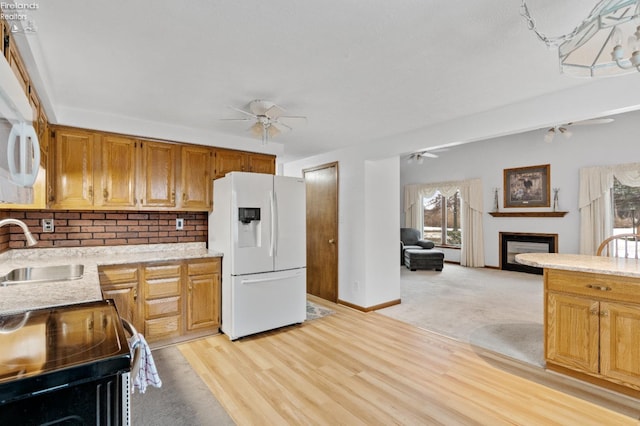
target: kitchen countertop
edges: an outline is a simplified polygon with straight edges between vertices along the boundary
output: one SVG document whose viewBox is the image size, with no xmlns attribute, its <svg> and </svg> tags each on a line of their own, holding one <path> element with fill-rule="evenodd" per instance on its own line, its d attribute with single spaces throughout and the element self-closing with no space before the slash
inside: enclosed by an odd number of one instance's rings
<svg viewBox="0 0 640 426">
<path fill-rule="evenodd" d="M 15 268 L 75 264 L 84 264 L 84 273 L 81 279 L 66 281 L 45 282 L 0 286 L 0 314 L 93 301 L 102 299 L 98 271 L 98 266 L 136 263 L 141 262 L 170 261 L 186 259 L 210 257 L 221 257 L 222 253 L 207 250 L 205 243 L 183 243 L 179 244 L 163 244 L 73 248 L 52 248 L 11 250 L 0 255 L 0 276 L 4 276 Z"/>
<path fill-rule="evenodd" d="M 640 278 L 640 260 L 615 257 L 594 256 L 574 254 L 542 253 L 525 253 L 516 255 L 515 260 L 519 263 L 535 267 L 584 272 L 602 274 Z"/>
</svg>

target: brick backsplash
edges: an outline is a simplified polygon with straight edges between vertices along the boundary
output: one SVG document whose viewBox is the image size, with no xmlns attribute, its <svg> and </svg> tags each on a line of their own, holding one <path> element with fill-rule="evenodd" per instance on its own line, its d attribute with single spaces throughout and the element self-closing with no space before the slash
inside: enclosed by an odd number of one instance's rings
<svg viewBox="0 0 640 426">
<path fill-rule="evenodd" d="M 208 230 L 208 214 L 204 212 L 166 212 L 114 211 L 85 211 L 11 210 L 2 212 L 1 217 L 11 217 L 24 221 L 38 242 L 33 248 L 102 246 L 140 244 L 154 244 L 196 242 L 206 242 Z M 6 226 L 0 229 L 0 253 L 10 249 L 24 248 L 27 244 L 20 228 L 15 226 Z M 54 233 L 42 233 L 42 220 L 45 219 L 54 218 Z M 175 218 L 184 218 L 184 229 L 179 231 L 175 229 Z"/>
</svg>

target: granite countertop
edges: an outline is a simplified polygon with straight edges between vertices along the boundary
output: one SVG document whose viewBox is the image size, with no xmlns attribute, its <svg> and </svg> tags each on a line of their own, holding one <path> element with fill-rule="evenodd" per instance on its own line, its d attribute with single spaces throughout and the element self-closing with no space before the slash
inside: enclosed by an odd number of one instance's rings
<svg viewBox="0 0 640 426">
<path fill-rule="evenodd" d="M 621 276 L 640 278 L 640 260 L 636 259 L 629 259 L 614 257 L 595 256 L 574 254 L 542 253 L 524 253 L 516 255 L 515 260 L 519 263 L 535 267 L 565 270 L 583 272 Z"/>
<path fill-rule="evenodd" d="M 46 282 L 0 286 L 0 314 L 93 301 L 102 299 L 98 271 L 98 266 L 135 263 L 140 262 L 170 261 L 185 259 L 211 257 L 222 257 L 221 253 L 207 250 L 205 243 L 184 243 L 180 244 L 161 244 L 76 248 L 57 248 L 12 250 L 0 255 L 0 276 L 4 276 L 15 268 L 76 264 L 84 264 L 84 273 L 81 279 L 66 281 Z"/>
</svg>

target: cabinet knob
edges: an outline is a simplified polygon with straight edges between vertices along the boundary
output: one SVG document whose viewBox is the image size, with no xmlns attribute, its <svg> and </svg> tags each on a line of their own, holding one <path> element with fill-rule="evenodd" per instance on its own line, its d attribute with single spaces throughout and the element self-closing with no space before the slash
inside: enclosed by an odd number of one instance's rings
<svg viewBox="0 0 640 426">
<path fill-rule="evenodd" d="M 334 244 L 335 242 L 336 241 L 332 238 L 333 239 L 329 239 L 328 242 L 330 244 Z"/>
<path fill-rule="evenodd" d="M 593 309 L 589 312 L 593 315 L 597 315 L 599 314 L 597 309 Z"/>
<path fill-rule="evenodd" d="M 92 186 L 89 186 L 88 189 L 88 194 L 90 198 L 93 198 L 93 190 Z"/>
<path fill-rule="evenodd" d="M 105 188 L 103 191 L 103 196 L 105 201 L 108 200 L 108 190 Z"/>
<path fill-rule="evenodd" d="M 183 192 L 182 197 L 183 202 L 186 202 L 187 200 L 187 194 Z"/>
<path fill-rule="evenodd" d="M 609 315 L 608 311 L 601 311 L 600 314 L 601 317 L 608 317 Z"/>
</svg>

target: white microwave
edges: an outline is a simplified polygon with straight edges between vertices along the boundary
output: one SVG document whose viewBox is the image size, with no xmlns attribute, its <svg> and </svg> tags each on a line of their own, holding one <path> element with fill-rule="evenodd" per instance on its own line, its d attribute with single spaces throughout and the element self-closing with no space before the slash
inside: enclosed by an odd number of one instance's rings
<svg viewBox="0 0 640 426">
<path fill-rule="evenodd" d="M 33 203 L 33 185 L 37 177 L 40 164 L 40 150 L 37 135 L 32 123 L 34 119 L 34 114 L 27 97 L 5 58 L 0 55 L 0 202 L 26 204 Z"/>
</svg>

